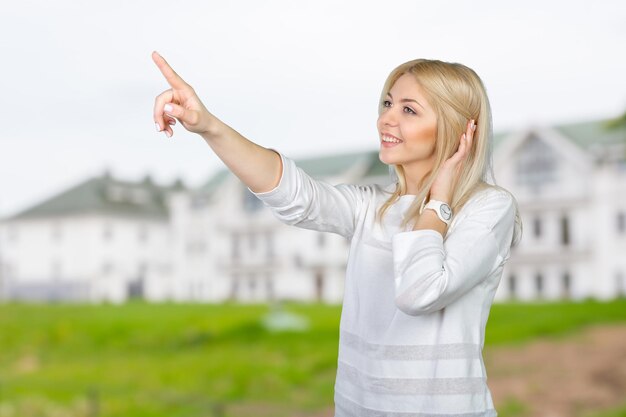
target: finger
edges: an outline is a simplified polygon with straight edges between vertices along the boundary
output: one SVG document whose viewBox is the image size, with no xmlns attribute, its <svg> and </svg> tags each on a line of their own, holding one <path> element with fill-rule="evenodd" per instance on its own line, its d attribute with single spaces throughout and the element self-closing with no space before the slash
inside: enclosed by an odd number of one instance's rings
<svg viewBox="0 0 626 417">
<path fill-rule="evenodd" d="M 172 88 L 184 88 L 188 86 L 188 85 L 170 66 L 163 57 L 159 55 L 156 51 L 153 51 L 152 58 L 155 63 Z"/>
<path fill-rule="evenodd" d="M 171 89 L 162 93 L 155 98 L 155 103 L 153 111 L 153 116 L 155 124 L 156 123 L 158 131 L 161 131 L 166 127 L 167 123 L 164 117 L 163 110 L 165 105 L 173 100 L 173 92 Z"/>
<path fill-rule="evenodd" d="M 469 133 L 466 134 L 467 138 L 466 140 L 467 150 L 468 154 L 470 150 L 471 150 L 474 137 L 474 134 L 476 129 L 476 125 L 474 120 L 470 121 L 472 122 L 469 128 Z"/>
<path fill-rule="evenodd" d="M 473 137 L 475 131 L 476 125 L 474 120 L 473 119 L 469 121 L 466 133 L 467 134 L 467 138 L 471 140 Z"/>
<path fill-rule="evenodd" d="M 467 151 L 467 134 L 464 133 L 461 137 L 461 143 L 459 144 L 459 148 L 453 156 L 452 154 L 452 158 L 457 164 L 463 160 Z"/>
<path fill-rule="evenodd" d="M 459 146 L 457 150 L 450 158 L 450 162 L 454 165 L 458 164 L 464 157 L 466 153 L 467 145 L 467 135 L 464 133 L 461 138 Z"/>
<path fill-rule="evenodd" d="M 166 115 L 165 118 L 165 119 L 168 124 L 168 125 L 173 126 L 177 123 L 175 118 L 170 117 Z"/>
<path fill-rule="evenodd" d="M 164 105 L 163 110 L 166 116 L 174 117 L 182 122 L 187 124 L 190 126 L 195 126 L 198 122 L 198 112 L 193 110 L 187 109 L 179 105 L 172 103 L 168 103 Z"/>
</svg>

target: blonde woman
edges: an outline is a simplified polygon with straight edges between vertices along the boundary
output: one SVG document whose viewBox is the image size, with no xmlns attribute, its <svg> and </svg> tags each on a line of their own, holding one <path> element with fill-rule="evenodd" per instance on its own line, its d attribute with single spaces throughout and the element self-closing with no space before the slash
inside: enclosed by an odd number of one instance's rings
<svg viewBox="0 0 626 417">
<path fill-rule="evenodd" d="M 176 119 L 189 131 L 198 133 L 231 170 L 282 222 L 300 227 L 339 234 L 351 240 L 341 320 L 338 365 L 335 386 L 335 416 L 403 416 L 496 416 L 482 356 L 485 328 L 492 301 L 512 246 L 521 238 L 521 227 L 516 202 L 510 193 L 494 184 L 491 166 L 491 111 L 483 84 L 474 71 L 460 64 L 420 59 L 404 63 L 392 71 L 382 89 L 377 124 L 381 161 L 393 168 L 398 181 L 389 185 L 332 185 L 311 178 L 284 155 L 251 142 L 208 112 L 191 87 L 182 80 L 156 51 L 151 56 L 171 87 L 156 98 L 154 116 L 157 130 L 171 137 Z"/>
</svg>

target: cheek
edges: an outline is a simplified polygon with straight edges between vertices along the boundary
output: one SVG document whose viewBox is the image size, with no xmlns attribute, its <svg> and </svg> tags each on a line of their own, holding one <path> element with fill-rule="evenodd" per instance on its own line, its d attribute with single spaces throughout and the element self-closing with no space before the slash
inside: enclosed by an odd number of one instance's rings
<svg viewBox="0 0 626 417">
<path fill-rule="evenodd" d="M 415 129 L 411 132 L 407 132 L 410 143 L 423 148 L 434 148 L 436 140 L 436 128 L 421 128 L 419 129 Z"/>
</svg>

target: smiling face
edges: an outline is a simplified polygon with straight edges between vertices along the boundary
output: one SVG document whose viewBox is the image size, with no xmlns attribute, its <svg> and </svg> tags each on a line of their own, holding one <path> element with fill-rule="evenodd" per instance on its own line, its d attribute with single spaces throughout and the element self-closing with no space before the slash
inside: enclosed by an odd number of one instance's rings
<svg viewBox="0 0 626 417">
<path fill-rule="evenodd" d="M 432 167 L 435 155 L 434 151 L 437 132 L 437 117 L 435 112 L 427 101 L 422 89 L 412 74 L 405 73 L 394 83 L 384 100 L 377 124 L 381 145 L 379 153 L 380 160 L 386 164 L 402 165 L 404 170 L 407 182 L 419 182 Z"/>
</svg>

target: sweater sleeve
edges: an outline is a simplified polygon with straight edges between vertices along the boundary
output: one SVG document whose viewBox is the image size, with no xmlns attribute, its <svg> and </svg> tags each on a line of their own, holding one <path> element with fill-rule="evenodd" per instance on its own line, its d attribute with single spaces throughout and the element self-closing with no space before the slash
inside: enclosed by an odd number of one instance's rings
<svg viewBox="0 0 626 417">
<path fill-rule="evenodd" d="M 345 184 L 333 185 L 323 181 L 314 179 L 297 166 L 294 161 L 279 153 L 282 163 L 282 171 L 279 183 L 275 188 L 267 192 L 257 193 L 249 190 L 265 204 L 280 221 L 286 224 L 313 230 L 336 233 L 350 239 L 354 233 L 356 216 L 362 201 L 363 187 Z"/>
<path fill-rule="evenodd" d="M 433 230 L 421 230 L 397 233 L 392 238 L 395 287 L 395 301 L 398 308 L 409 315 L 418 315 L 431 313 L 440 310 L 456 300 L 482 282 L 508 255 L 514 226 L 515 208 L 512 195 L 502 192 L 493 192 L 471 207 L 466 208 L 472 211 L 456 225 L 444 242 L 441 234 Z"/>
</svg>

